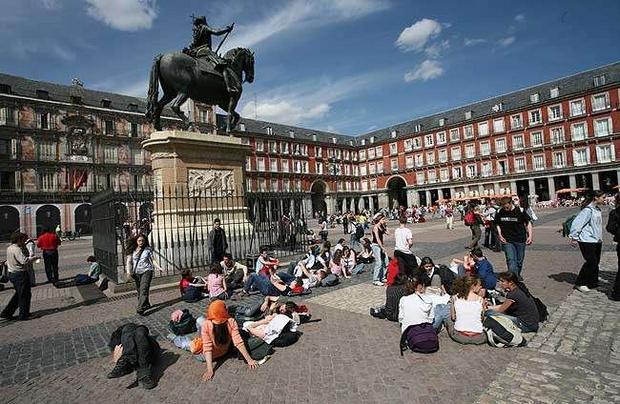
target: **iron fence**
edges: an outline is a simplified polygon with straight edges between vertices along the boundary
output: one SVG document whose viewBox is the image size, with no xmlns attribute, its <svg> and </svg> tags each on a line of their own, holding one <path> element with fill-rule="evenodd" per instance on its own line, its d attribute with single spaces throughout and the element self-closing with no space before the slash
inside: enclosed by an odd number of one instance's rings
<svg viewBox="0 0 620 404">
<path fill-rule="evenodd" d="M 147 236 L 158 262 L 163 269 L 163 273 L 156 272 L 155 276 L 167 276 L 177 274 L 184 269 L 205 270 L 211 262 L 211 251 L 208 240 L 215 219 L 219 218 L 226 235 L 229 253 L 237 260 L 252 263 L 262 248 L 267 248 L 275 258 L 280 258 L 304 252 L 311 241 L 306 223 L 305 193 L 245 193 L 239 190 L 230 192 L 196 192 L 184 186 L 172 186 L 161 189 L 139 191 L 135 190 L 115 191 L 108 190 L 97 194 L 92 198 L 93 245 L 95 254 L 105 275 L 116 283 L 126 282 L 125 269 L 126 246 L 128 240 L 142 234 Z"/>
</svg>

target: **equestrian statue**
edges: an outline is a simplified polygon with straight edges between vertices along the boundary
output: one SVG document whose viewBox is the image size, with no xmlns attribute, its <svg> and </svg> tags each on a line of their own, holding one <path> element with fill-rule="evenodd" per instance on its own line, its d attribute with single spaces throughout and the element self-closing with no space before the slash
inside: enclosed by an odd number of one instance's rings
<svg viewBox="0 0 620 404">
<path fill-rule="evenodd" d="M 217 105 L 227 112 L 226 131 L 228 133 L 235 128 L 240 118 L 239 114 L 235 111 L 242 93 L 242 83 L 246 81 L 252 83 L 254 79 L 254 53 L 244 48 L 237 48 L 230 50 L 220 57 L 218 51 L 227 36 L 234 29 L 234 24 L 218 30 L 210 27 L 204 16 L 193 17 L 193 39 L 191 44 L 181 52 L 169 53 L 155 57 L 150 74 L 147 111 L 146 118 L 153 123 L 156 130 L 161 130 L 160 116 L 164 106 L 173 101 L 171 108 L 177 116 L 181 118 L 186 129 L 193 129 L 194 125 L 179 107 L 189 99 L 211 105 Z M 216 50 L 212 51 L 212 35 L 218 35 L 226 35 Z M 164 95 L 158 100 L 160 84 Z"/>
</svg>

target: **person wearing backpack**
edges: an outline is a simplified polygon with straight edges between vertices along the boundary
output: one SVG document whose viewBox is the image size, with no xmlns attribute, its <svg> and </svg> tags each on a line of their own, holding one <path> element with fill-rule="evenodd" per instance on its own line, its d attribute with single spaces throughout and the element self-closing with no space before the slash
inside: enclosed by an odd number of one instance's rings
<svg viewBox="0 0 620 404">
<path fill-rule="evenodd" d="M 407 295 L 400 298 L 398 313 L 398 318 L 401 328 L 401 355 L 404 348 L 409 347 L 413 352 L 424 353 L 429 353 L 436 352 L 439 348 L 439 342 L 436 329 L 433 326 L 434 314 L 432 302 L 426 300 L 424 296 L 425 284 L 422 280 L 414 277 L 410 279 L 405 288 L 405 292 Z"/>
<path fill-rule="evenodd" d="M 581 268 L 575 283 L 575 287 L 580 291 L 586 293 L 598 286 L 599 266 L 602 248 L 602 213 L 599 206 L 605 203 L 605 194 L 601 191 L 593 191 L 586 197 L 581 206 L 581 211 L 575 218 L 572 223 L 569 236 L 571 246 L 578 246 L 585 261 Z"/>
<path fill-rule="evenodd" d="M 478 208 L 472 201 L 468 206 L 467 211 L 463 219 L 465 225 L 470 227 L 471 232 L 472 236 L 471 241 L 469 245 L 464 247 L 470 250 L 477 247 L 482 235 L 481 228 L 480 226 L 482 222 L 481 214 Z"/>
<path fill-rule="evenodd" d="M 606 230 L 614 236 L 613 241 L 617 243 L 616 246 L 616 250 L 618 262 L 618 270 L 615 281 L 611 296 L 611 300 L 620 301 L 620 192 L 615 197 L 615 208 L 610 211 L 607 225 L 606 226 Z"/>
<path fill-rule="evenodd" d="M 503 272 L 498 275 L 500 288 L 506 292 L 506 299 L 502 304 L 498 305 L 490 306 L 484 316 L 499 315 L 509 318 L 522 332 L 534 332 L 538 331 L 540 317 L 538 309 L 533 297 L 519 286 L 520 284 L 517 275 L 511 272 Z"/>
<path fill-rule="evenodd" d="M 533 240 L 533 233 L 531 221 L 528 215 L 514 205 L 512 198 L 508 197 L 504 197 L 500 200 L 501 208 L 495 215 L 495 220 L 497 227 L 498 236 L 503 248 L 505 254 L 508 271 L 516 274 L 518 279 L 522 281 L 522 271 L 526 245 L 531 245 Z"/>
</svg>

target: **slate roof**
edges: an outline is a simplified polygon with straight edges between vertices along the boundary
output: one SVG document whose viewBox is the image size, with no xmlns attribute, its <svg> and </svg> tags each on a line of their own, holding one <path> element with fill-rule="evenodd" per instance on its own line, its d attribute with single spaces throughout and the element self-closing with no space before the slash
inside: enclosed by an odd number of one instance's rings
<svg viewBox="0 0 620 404">
<path fill-rule="evenodd" d="M 421 133 L 437 130 L 440 130 L 439 119 L 446 118 L 443 128 L 448 128 L 468 122 L 475 122 L 486 117 L 501 116 L 507 112 L 530 108 L 534 109 L 551 101 L 550 88 L 559 87 L 559 95 L 556 99 L 564 99 L 567 95 L 580 93 L 594 88 L 594 77 L 605 74 L 606 86 L 613 83 L 620 83 L 620 61 L 611 64 L 536 85 L 526 88 L 473 103 L 463 106 L 387 127 L 364 134 L 358 137 L 359 144 L 362 139 L 366 139 L 366 144 L 369 144 L 369 139 L 374 136 L 374 142 L 377 143 L 391 138 L 392 130 L 397 130 L 397 138 L 408 137 L 415 133 L 415 125 L 421 125 Z M 539 103 L 530 103 L 530 94 L 539 93 Z M 502 112 L 495 112 L 491 109 L 500 102 L 502 106 Z M 466 111 L 472 111 L 471 119 L 465 119 Z"/>
</svg>

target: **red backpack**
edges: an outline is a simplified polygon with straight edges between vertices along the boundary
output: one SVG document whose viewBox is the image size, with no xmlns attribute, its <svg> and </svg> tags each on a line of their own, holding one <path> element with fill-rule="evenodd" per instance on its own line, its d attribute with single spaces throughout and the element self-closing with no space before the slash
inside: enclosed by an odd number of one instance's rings
<svg viewBox="0 0 620 404">
<path fill-rule="evenodd" d="M 477 222 L 476 217 L 473 210 L 471 210 L 467 212 L 464 217 L 464 224 L 467 226 L 471 226 L 476 224 Z"/>
</svg>

